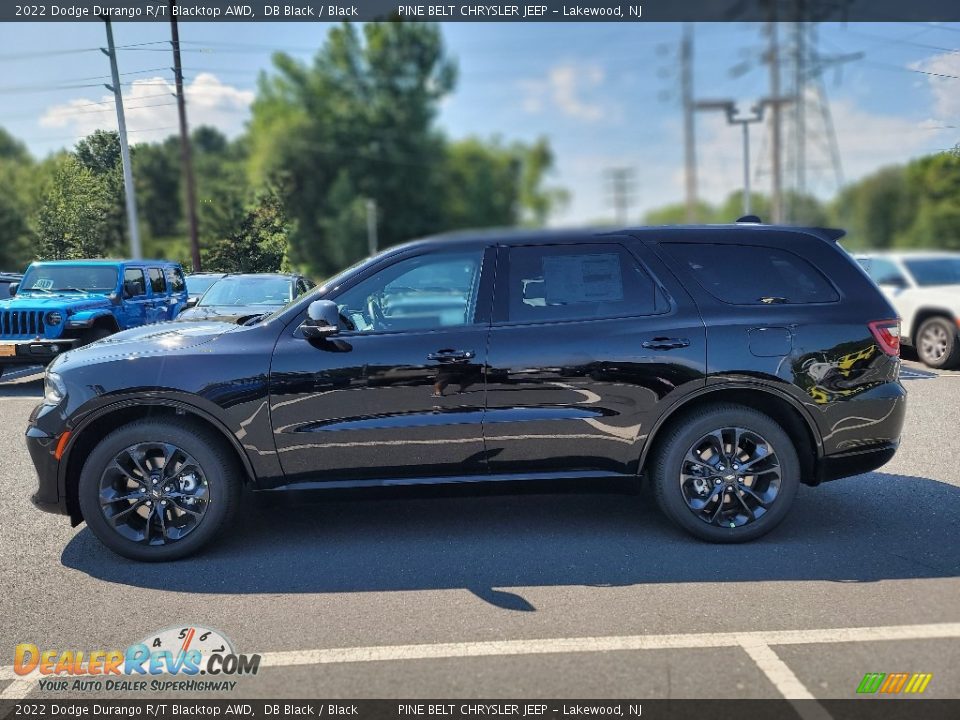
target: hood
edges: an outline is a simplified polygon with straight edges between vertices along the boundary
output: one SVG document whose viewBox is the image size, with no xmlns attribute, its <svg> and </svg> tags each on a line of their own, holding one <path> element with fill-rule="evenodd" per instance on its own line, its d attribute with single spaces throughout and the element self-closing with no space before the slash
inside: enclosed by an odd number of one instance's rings
<svg viewBox="0 0 960 720">
<path fill-rule="evenodd" d="M 255 316 L 270 314 L 278 310 L 280 306 L 275 305 L 215 306 L 202 306 L 186 309 L 177 316 L 177 321 L 192 321 L 190 322 L 213 320 L 224 322 L 237 323 L 240 319 Z"/>
<path fill-rule="evenodd" d="M 66 308 L 77 311 L 101 307 L 108 307 L 112 305 L 111 301 L 106 295 L 90 293 L 65 293 L 61 294 L 29 293 L 0 300 L 0 310 L 58 310 Z"/>
<path fill-rule="evenodd" d="M 219 322 L 181 324 L 171 322 L 144 326 L 116 333 L 96 342 L 60 355 L 53 361 L 52 368 L 68 364 L 88 364 L 102 361 L 171 353 L 203 345 L 226 333 L 242 329 L 240 326 Z"/>
</svg>

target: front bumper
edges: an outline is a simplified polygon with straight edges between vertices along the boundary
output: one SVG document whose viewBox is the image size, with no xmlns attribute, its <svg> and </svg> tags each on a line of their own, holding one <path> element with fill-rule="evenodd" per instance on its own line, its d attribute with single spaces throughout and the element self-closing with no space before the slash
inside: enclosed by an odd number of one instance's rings
<svg viewBox="0 0 960 720">
<path fill-rule="evenodd" d="M 56 449 L 59 438 L 51 435 L 31 424 L 26 433 L 26 442 L 28 450 L 38 475 L 38 489 L 31 497 L 31 502 L 38 508 L 44 511 L 59 514 L 70 514 L 67 507 L 66 498 L 60 494 L 58 480 L 59 462 L 56 457 Z"/>
<path fill-rule="evenodd" d="M 45 339 L 40 338 L 27 340 L 0 340 L 0 365 L 7 364 L 47 364 L 56 356 L 71 349 L 76 346 L 78 339 L 74 338 Z"/>
</svg>

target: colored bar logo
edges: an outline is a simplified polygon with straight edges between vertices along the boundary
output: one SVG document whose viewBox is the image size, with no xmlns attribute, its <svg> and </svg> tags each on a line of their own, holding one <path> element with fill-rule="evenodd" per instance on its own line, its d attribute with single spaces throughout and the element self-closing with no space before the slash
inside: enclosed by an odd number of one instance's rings
<svg viewBox="0 0 960 720">
<path fill-rule="evenodd" d="M 857 694 L 920 694 L 924 692 L 932 678 L 932 673 L 866 673 L 856 690 Z"/>
</svg>

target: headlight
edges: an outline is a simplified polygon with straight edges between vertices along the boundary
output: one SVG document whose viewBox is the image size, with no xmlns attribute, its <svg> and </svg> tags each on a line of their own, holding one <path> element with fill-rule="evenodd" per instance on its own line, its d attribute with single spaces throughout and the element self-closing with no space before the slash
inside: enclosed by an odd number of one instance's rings
<svg viewBox="0 0 960 720">
<path fill-rule="evenodd" d="M 63 321 L 63 317 L 61 313 L 57 311 L 54 311 L 47 313 L 45 320 L 48 325 L 54 326 L 58 325 Z"/>
<path fill-rule="evenodd" d="M 56 405 L 63 401 L 66 397 L 67 392 L 65 384 L 61 376 L 54 372 L 46 372 L 44 379 L 44 400 L 47 404 Z"/>
</svg>

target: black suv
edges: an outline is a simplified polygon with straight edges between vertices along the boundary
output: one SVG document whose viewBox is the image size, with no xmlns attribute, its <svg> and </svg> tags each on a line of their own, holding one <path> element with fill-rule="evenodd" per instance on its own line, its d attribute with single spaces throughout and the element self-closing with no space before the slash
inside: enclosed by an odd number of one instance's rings
<svg viewBox="0 0 960 720">
<path fill-rule="evenodd" d="M 243 487 L 272 490 L 572 478 L 648 478 L 662 510 L 680 526 L 706 541 L 735 542 L 759 537 L 783 520 L 801 483 L 810 485 L 874 469 L 891 459 L 898 445 L 906 406 L 899 375 L 898 322 L 889 302 L 838 243 L 841 231 L 739 224 L 728 226 L 629 229 L 616 232 L 518 232 L 441 236 L 396 247 L 341 274 L 254 324 L 176 323 L 127 331 L 59 357 L 48 368 L 44 398 L 31 417 L 26 439 L 40 478 L 35 504 L 86 523 L 109 548 L 132 559 L 163 560 L 189 555 L 229 525 Z"/>
</svg>

